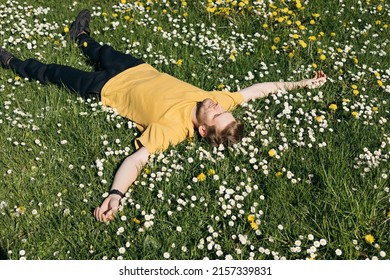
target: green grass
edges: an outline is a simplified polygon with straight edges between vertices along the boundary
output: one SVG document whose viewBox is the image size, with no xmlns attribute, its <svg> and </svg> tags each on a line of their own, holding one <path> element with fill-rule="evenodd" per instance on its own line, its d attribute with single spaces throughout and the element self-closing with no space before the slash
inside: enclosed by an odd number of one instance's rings
<svg viewBox="0 0 390 280">
<path fill-rule="evenodd" d="M 60 63 L 86 70 L 92 70 L 75 44 L 68 41 L 63 29 L 70 24 L 79 10 L 88 6 L 94 13 L 91 24 L 92 34 L 98 41 L 110 44 L 121 51 L 130 51 L 159 69 L 207 90 L 215 90 L 222 84 L 232 91 L 263 81 L 295 80 L 311 76 L 315 65 L 328 74 L 329 82 L 319 90 L 302 90 L 251 102 L 235 111 L 236 116 L 244 120 L 247 137 L 238 146 L 220 150 L 211 148 L 199 138 L 184 142 L 153 158 L 132 187 L 115 221 L 103 224 L 94 220 L 92 212 L 102 201 L 102 194 L 109 190 L 114 174 L 125 157 L 134 151 L 133 141 L 138 133 L 129 120 L 114 115 L 95 100 L 83 101 L 67 90 L 22 80 L 9 70 L 0 70 L 0 258 L 13 259 L 163 259 L 166 251 L 172 259 L 279 259 L 360 259 L 371 258 L 387 259 L 390 254 L 389 226 L 390 212 L 389 175 L 390 171 L 389 78 L 389 4 L 384 1 L 344 1 L 344 7 L 337 1 L 310 1 L 298 10 L 295 1 L 275 1 L 275 7 L 250 3 L 242 7 L 225 4 L 230 14 L 215 14 L 222 6 L 217 4 L 214 13 L 207 12 L 207 1 L 188 1 L 187 8 L 179 1 L 171 1 L 169 7 L 161 1 L 153 1 L 142 8 L 116 1 L 84 1 L 73 6 L 63 1 L 8 1 L 9 10 L 0 9 L 0 39 L 3 46 L 22 59 L 34 57 L 49 63 Z M 259 228 L 255 231 L 247 219 L 253 214 Z M 103 173 L 98 175 L 96 160 L 103 160 Z M 376 240 L 370 245 L 363 237 L 372 234 Z M 277 157 L 270 157 L 267 152 L 272 148 L 278 151 Z M 201 172 L 207 176 L 204 181 L 194 180 Z M 336 112 L 327 108 L 332 102 L 338 106 Z M 300 38 L 307 44 L 306 49 L 299 44 Z M 351 112 L 358 112 L 359 118 L 352 117 Z M 353 94 L 355 84 L 360 94 Z M 289 17 L 278 23 L 278 17 Z M 294 33 L 300 35 L 298 39 L 291 38 Z M 316 41 L 310 41 L 309 36 L 316 36 Z M 298 20 L 306 29 L 300 30 Z M 292 107 L 285 111 L 285 103 Z M 250 70 L 254 79 L 248 79 Z M 180 58 L 182 66 L 175 64 Z M 320 53 L 327 57 L 320 60 Z"/>
</svg>

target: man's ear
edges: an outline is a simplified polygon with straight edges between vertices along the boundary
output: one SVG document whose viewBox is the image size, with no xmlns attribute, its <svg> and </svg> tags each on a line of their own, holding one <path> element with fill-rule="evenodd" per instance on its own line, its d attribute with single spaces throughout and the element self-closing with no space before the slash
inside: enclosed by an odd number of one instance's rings
<svg viewBox="0 0 390 280">
<path fill-rule="evenodd" d="M 207 130 L 205 126 L 203 125 L 202 125 L 198 127 L 198 131 L 201 136 L 201 137 L 205 137 L 207 134 Z"/>
</svg>

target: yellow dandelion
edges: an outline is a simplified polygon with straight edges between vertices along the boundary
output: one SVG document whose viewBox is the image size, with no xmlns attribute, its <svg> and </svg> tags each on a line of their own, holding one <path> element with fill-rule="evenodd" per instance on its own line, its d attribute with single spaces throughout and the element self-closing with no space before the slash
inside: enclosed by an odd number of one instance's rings
<svg viewBox="0 0 390 280">
<path fill-rule="evenodd" d="M 251 222 L 250 225 L 253 230 L 257 230 L 258 228 L 258 227 L 257 223 L 253 222 Z"/>
<path fill-rule="evenodd" d="M 320 16 L 320 14 L 318 13 L 314 13 L 311 15 L 315 18 L 319 18 Z"/>
<path fill-rule="evenodd" d="M 268 155 L 271 157 L 277 156 L 276 155 L 277 153 L 275 149 L 271 149 L 268 151 Z"/>
<path fill-rule="evenodd" d="M 317 64 L 316 63 L 312 63 L 312 66 L 315 70 L 317 68 Z"/>
<path fill-rule="evenodd" d="M 383 10 L 383 6 L 382 5 L 378 5 L 377 8 L 378 11 L 382 11 Z"/>
<path fill-rule="evenodd" d="M 352 90 L 353 89 L 357 89 L 358 88 L 357 85 L 353 84 L 354 85 L 351 85 Z"/>
<path fill-rule="evenodd" d="M 176 65 L 181 66 L 183 62 L 183 60 L 182 59 L 178 59 L 176 62 Z"/>
<path fill-rule="evenodd" d="M 121 0 L 121 2 L 120 0 L 121 4 L 126 4 L 126 0 Z"/>
<path fill-rule="evenodd" d="M 336 35 L 336 33 L 334 32 L 332 32 L 329 34 L 333 37 L 337 36 Z"/>
<path fill-rule="evenodd" d="M 338 107 L 337 106 L 337 105 L 333 103 L 331 104 L 330 104 L 328 108 L 333 111 L 336 111 Z"/>
<path fill-rule="evenodd" d="M 381 80 L 377 80 L 377 84 L 381 87 L 383 86 L 383 82 Z"/>
<path fill-rule="evenodd" d="M 322 61 L 326 59 L 326 56 L 323 54 L 321 54 L 319 58 L 321 59 L 319 60 L 323 60 Z"/>
<path fill-rule="evenodd" d="M 64 27 L 64 32 L 67 33 L 69 32 L 69 27 L 67 26 Z"/>
<path fill-rule="evenodd" d="M 137 224 L 140 224 L 141 222 L 139 219 L 135 218 L 133 218 L 132 221 L 133 222 Z"/>
<path fill-rule="evenodd" d="M 299 40 L 299 44 L 300 44 L 302 48 L 306 48 L 307 46 L 306 42 L 302 40 Z"/>
<path fill-rule="evenodd" d="M 277 48 L 274 44 L 273 46 L 272 44 L 271 49 L 273 51 L 277 50 Z"/>
<path fill-rule="evenodd" d="M 206 175 L 204 173 L 200 173 L 197 177 L 198 181 L 205 181 L 206 179 Z"/>
<path fill-rule="evenodd" d="M 358 58 L 354 57 L 353 60 L 355 64 L 358 64 Z"/>
<path fill-rule="evenodd" d="M 375 106 L 371 108 L 373 109 L 372 110 L 376 112 L 377 110 L 378 112 L 379 108 Z"/>
<path fill-rule="evenodd" d="M 390 220 L 390 208 L 389 211 L 387 212 L 387 216 Z"/>
<path fill-rule="evenodd" d="M 357 89 L 353 90 L 353 93 L 356 97 L 359 93 L 359 90 L 355 90 Z"/>
<path fill-rule="evenodd" d="M 375 240 L 374 236 L 372 234 L 368 234 L 364 236 L 364 240 L 369 244 L 372 244 Z"/>
<path fill-rule="evenodd" d="M 83 47 L 87 47 L 88 45 L 87 41 L 86 43 L 85 41 L 83 44 Z"/>
<path fill-rule="evenodd" d="M 308 37 L 309 41 L 316 41 L 317 40 L 316 36 L 312 35 L 314 36 L 310 36 L 309 39 Z"/>
<path fill-rule="evenodd" d="M 261 26 L 265 29 L 268 28 L 268 24 L 265 23 Z"/>
<path fill-rule="evenodd" d="M 295 34 L 291 35 L 292 38 L 297 39 L 300 37 L 298 34 Z"/>
<path fill-rule="evenodd" d="M 25 213 L 27 209 L 25 208 L 27 207 L 21 206 L 20 206 L 16 208 L 16 211 L 23 214 Z"/>
<path fill-rule="evenodd" d="M 322 122 L 324 120 L 324 116 L 316 116 L 315 119 L 317 122 Z"/>
<path fill-rule="evenodd" d="M 359 117 L 359 113 L 355 111 L 354 110 L 351 114 L 353 117 L 358 118 Z"/>
<path fill-rule="evenodd" d="M 217 86 L 218 89 L 221 89 L 225 88 L 225 85 L 222 83 Z"/>
<path fill-rule="evenodd" d="M 288 55 L 290 59 L 294 57 L 294 52 L 290 52 Z"/>
<path fill-rule="evenodd" d="M 276 178 L 277 177 L 282 177 L 283 176 L 283 172 L 279 172 L 281 171 L 275 173 Z"/>
<path fill-rule="evenodd" d="M 256 217 L 252 214 L 250 214 L 250 216 L 249 214 L 247 218 L 249 222 L 254 222 L 255 218 Z"/>
<path fill-rule="evenodd" d="M 310 20 L 310 24 L 313 25 L 316 23 L 315 20 L 311 19 L 313 20 Z"/>
<path fill-rule="evenodd" d="M 279 38 L 281 37 L 275 37 L 273 41 L 275 42 L 273 43 L 279 43 L 281 39 Z"/>
<path fill-rule="evenodd" d="M 15 78 L 15 81 L 17 81 L 21 80 L 20 76 L 15 76 L 14 80 Z"/>
<path fill-rule="evenodd" d="M 211 176 L 209 175 L 215 175 L 216 173 L 217 172 L 213 169 L 209 169 L 207 173 L 207 175 Z"/>
</svg>

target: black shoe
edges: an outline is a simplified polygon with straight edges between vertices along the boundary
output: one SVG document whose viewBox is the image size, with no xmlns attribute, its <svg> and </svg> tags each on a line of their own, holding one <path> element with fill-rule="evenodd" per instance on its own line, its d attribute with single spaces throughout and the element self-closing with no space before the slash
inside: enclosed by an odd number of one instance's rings
<svg viewBox="0 0 390 280">
<path fill-rule="evenodd" d="M 11 53 L 7 51 L 3 48 L 0 47 L 0 61 L 2 66 L 5 67 L 9 67 L 9 65 L 10 59 L 14 57 Z"/>
<path fill-rule="evenodd" d="M 69 30 L 69 35 L 71 40 L 76 41 L 78 36 L 79 35 L 83 32 L 87 33 L 89 36 L 90 32 L 89 25 L 91 14 L 89 10 L 85 9 L 81 11 L 80 11 L 75 20 L 71 25 L 70 32 Z"/>
</svg>

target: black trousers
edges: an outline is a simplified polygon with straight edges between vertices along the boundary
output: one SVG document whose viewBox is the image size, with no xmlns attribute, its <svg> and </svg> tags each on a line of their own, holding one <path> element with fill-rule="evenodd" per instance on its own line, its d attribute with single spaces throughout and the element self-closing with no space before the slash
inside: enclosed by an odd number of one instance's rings
<svg viewBox="0 0 390 280">
<path fill-rule="evenodd" d="M 93 96 L 99 96 L 101 90 L 106 82 L 114 76 L 127 69 L 145 63 L 141 60 L 136 58 L 129 54 L 125 54 L 115 50 L 111 46 L 105 45 L 101 45 L 86 34 L 83 34 L 78 37 L 78 42 L 83 52 L 95 65 L 97 71 L 93 72 L 87 72 L 72 67 L 56 64 L 45 64 L 33 59 L 21 60 L 15 57 L 10 60 L 10 68 L 19 75 L 25 78 L 31 78 L 39 81 L 44 84 L 51 83 L 60 86 L 64 86 L 86 98 Z"/>
</svg>

